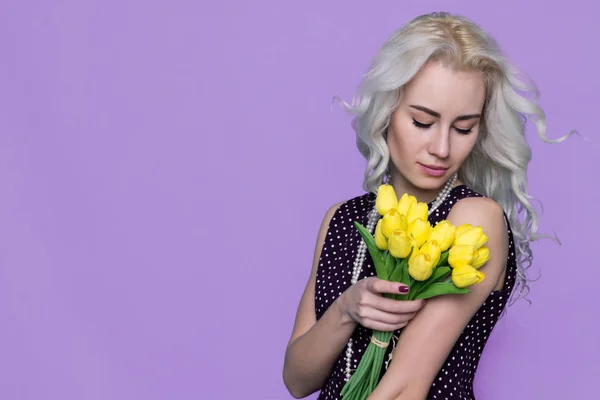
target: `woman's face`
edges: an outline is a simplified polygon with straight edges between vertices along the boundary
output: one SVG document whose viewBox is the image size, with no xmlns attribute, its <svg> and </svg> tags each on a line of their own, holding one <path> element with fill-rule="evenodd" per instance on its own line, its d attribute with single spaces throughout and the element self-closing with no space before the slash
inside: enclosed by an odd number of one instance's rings
<svg viewBox="0 0 600 400">
<path fill-rule="evenodd" d="M 486 94 L 484 78 L 482 73 L 475 71 L 456 71 L 438 62 L 429 62 L 405 87 L 400 104 L 391 117 L 387 140 L 393 165 L 392 169 L 393 181 L 407 190 L 414 189 L 423 191 L 440 189 L 460 167 L 472 150 L 478 138 L 481 116 Z"/>
</svg>

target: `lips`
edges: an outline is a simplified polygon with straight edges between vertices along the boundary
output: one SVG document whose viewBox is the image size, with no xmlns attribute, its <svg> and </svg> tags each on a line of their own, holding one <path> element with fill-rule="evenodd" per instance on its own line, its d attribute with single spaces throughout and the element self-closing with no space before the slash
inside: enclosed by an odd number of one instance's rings
<svg viewBox="0 0 600 400">
<path fill-rule="evenodd" d="M 438 178 L 444 176 L 448 168 L 434 165 L 429 165 L 418 163 L 422 172 L 427 176 L 431 177 L 435 177 Z"/>
<path fill-rule="evenodd" d="M 436 166 L 434 165 L 420 164 L 430 169 L 435 170 L 444 171 L 448 169 L 448 167 Z"/>
</svg>

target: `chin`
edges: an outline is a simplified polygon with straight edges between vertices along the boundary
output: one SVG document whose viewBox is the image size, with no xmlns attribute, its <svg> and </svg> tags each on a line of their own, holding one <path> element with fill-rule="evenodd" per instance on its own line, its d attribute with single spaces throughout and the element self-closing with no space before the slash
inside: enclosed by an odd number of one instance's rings
<svg viewBox="0 0 600 400">
<path fill-rule="evenodd" d="M 428 180 L 422 181 L 422 182 L 418 187 L 423 190 L 437 190 L 441 189 L 444 185 L 446 181 L 443 181 L 439 179 L 435 179 L 437 180 Z"/>
<path fill-rule="evenodd" d="M 437 190 L 442 188 L 450 178 L 452 175 L 448 173 L 438 177 L 432 176 L 425 176 L 421 175 L 412 180 L 413 185 L 418 188 L 422 190 Z"/>
</svg>

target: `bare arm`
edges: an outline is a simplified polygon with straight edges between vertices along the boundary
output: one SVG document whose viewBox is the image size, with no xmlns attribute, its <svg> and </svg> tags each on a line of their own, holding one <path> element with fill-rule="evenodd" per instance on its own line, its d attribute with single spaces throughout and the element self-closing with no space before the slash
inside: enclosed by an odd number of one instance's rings
<svg viewBox="0 0 600 400">
<path fill-rule="evenodd" d="M 426 305 L 404 329 L 397 344 L 391 365 L 377 387 L 367 400 L 402 400 L 425 399 L 434 379 L 464 328 L 493 290 L 500 284 L 506 265 L 508 246 L 508 239 L 502 210 L 498 204 L 487 198 L 468 198 L 460 201 L 453 207 L 447 219 L 456 226 L 466 223 L 481 226 L 489 239 L 487 245 L 490 251 L 490 260 L 480 270 L 487 276 L 482 282 L 470 288 L 472 292 L 462 295 L 447 295 L 429 299 Z"/>
<path fill-rule="evenodd" d="M 337 358 L 355 329 L 356 323 L 351 319 L 345 316 L 339 305 L 339 298 L 331 305 L 320 320 L 316 322 L 314 298 L 317 271 L 320 255 L 324 244 L 329 223 L 340 203 L 330 208 L 324 218 L 318 236 L 314 257 L 312 271 L 299 305 L 292 335 L 287 347 L 283 372 L 283 380 L 291 395 L 295 398 L 305 397 L 318 390 L 323 386 Z"/>
<path fill-rule="evenodd" d="M 424 301 L 398 301 L 383 297 L 382 293 L 400 293 L 401 288 L 408 289 L 405 285 L 372 277 L 366 278 L 351 286 L 334 301 L 317 323 L 316 319 L 314 299 L 318 264 L 324 244 L 329 223 L 340 204 L 336 204 L 328 211 L 322 223 L 318 236 L 311 274 L 300 302 L 292 335 L 287 347 L 283 372 L 283 380 L 290 393 L 296 398 L 306 397 L 323 387 L 336 361 L 358 324 L 374 330 L 393 331 L 405 326 L 423 305 Z"/>
</svg>

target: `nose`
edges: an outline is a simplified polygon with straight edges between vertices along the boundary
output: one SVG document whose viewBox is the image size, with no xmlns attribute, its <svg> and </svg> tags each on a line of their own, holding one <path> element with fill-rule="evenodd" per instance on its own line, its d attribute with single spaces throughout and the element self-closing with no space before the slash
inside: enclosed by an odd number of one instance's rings
<svg viewBox="0 0 600 400">
<path fill-rule="evenodd" d="M 429 153 L 441 159 L 445 159 L 449 156 L 450 146 L 450 128 L 441 127 L 433 132 L 428 145 L 428 149 Z"/>
</svg>

